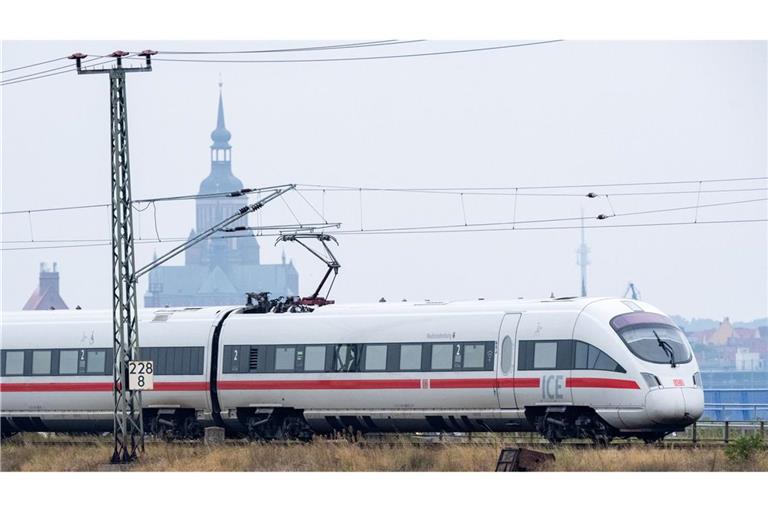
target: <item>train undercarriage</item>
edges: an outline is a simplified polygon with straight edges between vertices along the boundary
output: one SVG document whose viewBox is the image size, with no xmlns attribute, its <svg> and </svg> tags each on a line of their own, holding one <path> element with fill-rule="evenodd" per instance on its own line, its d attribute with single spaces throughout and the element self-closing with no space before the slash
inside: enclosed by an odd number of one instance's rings
<svg viewBox="0 0 768 512">
<path fill-rule="evenodd" d="M 658 442 L 672 431 L 666 430 L 630 433 L 622 432 L 606 423 L 594 410 L 588 407 L 542 407 L 526 407 L 524 420 L 514 428 L 510 422 L 502 428 L 495 428 L 485 421 L 463 417 L 461 422 L 452 421 L 454 417 L 449 415 L 447 421 L 435 421 L 440 416 L 427 416 L 416 424 L 399 423 L 400 429 L 393 423 L 387 428 L 387 421 L 380 418 L 346 416 L 326 417 L 332 428 L 318 431 L 305 418 L 303 410 L 288 408 L 237 408 L 236 420 L 227 424 L 226 431 L 228 437 L 246 438 L 256 442 L 285 441 L 296 441 L 309 442 L 317 433 L 329 435 L 342 435 L 352 439 L 367 432 L 423 432 L 432 431 L 445 433 L 478 431 L 479 426 L 484 432 L 529 431 L 534 430 L 552 444 L 558 444 L 567 439 L 583 439 L 592 441 L 596 446 L 606 446 L 615 438 L 636 437 L 648 443 Z M 210 421 L 201 420 L 194 409 L 144 409 L 145 434 L 168 441 L 195 440 L 203 438 L 204 426 L 211 425 Z M 27 418 L 22 423 L 18 417 L 13 423 L 3 418 L 2 433 L 3 439 L 19 431 L 63 431 L 58 428 L 48 428 L 41 419 Z M 74 432 L 96 432 L 84 424 L 70 430 Z M 101 422 L 98 431 L 106 431 L 107 422 Z M 462 428 L 450 428 L 455 423 Z"/>
</svg>

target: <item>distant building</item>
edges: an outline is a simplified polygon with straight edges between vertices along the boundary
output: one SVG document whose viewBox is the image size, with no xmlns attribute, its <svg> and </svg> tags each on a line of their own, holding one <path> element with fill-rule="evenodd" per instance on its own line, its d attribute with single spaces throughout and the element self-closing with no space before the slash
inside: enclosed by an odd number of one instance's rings
<svg viewBox="0 0 768 512">
<path fill-rule="evenodd" d="M 249 230 L 232 233 L 219 233 L 185 251 L 185 264 L 181 266 L 161 266 L 150 272 L 148 289 L 144 298 L 145 307 L 180 306 L 202 306 L 236 304 L 244 303 L 246 292 L 268 291 L 274 296 L 298 296 L 298 274 L 292 262 L 286 262 L 284 254 L 279 264 L 262 264 L 260 260 L 259 245 L 255 236 Z M 211 134 L 211 172 L 202 182 L 199 188 L 199 195 L 236 191 L 243 188 L 242 182 L 232 173 L 231 160 L 230 132 L 226 129 L 221 86 L 220 82 L 217 122 L 216 128 Z M 248 197 L 203 197 L 196 200 L 196 229 L 192 229 L 190 237 L 225 219 L 248 204 Z M 247 218 L 234 222 L 230 227 L 247 226 Z"/>
<path fill-rule="evenodd" d="M 759 353 L 751 351 L 745 347 L 741 347 L 736 349 L 735 358 L 735 364 L 736 370 L 743 371 L 754 371 L 763 369 L 763 364 Z"/>
<path fill-rule="evenodd" d="M 68 307 L 60 296 L 59 275 L 57 267 L 57 263 L 54 262 L 51 269 L 44 263 L 40 263 L 39 285 L 25 304 L 22 310 L 39 310 L 62 309 L 68 309 Z"/>
</svg>

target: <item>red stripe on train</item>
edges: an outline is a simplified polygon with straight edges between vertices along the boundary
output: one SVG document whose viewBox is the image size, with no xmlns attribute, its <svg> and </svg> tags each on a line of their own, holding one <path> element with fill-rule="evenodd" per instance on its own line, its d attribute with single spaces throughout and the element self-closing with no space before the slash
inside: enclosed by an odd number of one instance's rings
<svg viewBox="0 0 768 512">
<path fill-rule="evenodd" d="M 620 389 L 640 389 L 639 385 L 633 380 L 602 378 L 593 378 L 585 377 L 583 378 L 566 378 L 566 382 L 565 384 L 567 388 L 597 388 Z"/>
<path fill-rule="evenodd" d="M 220 390 L 348 390 L 371 389 L 421 389 L 421 379 L 391 379 L 389 380 L 289 380 L 221 381 L 217 384 Z"/>
<path fill-rule="evenodd" d="M 220 381 L 218 387 L 222 390 L 354 390 L 377 389 L 422 389 L 422 381 L 417 379 L 368 380 L 268 380 L 246 381 Z M 539 378 L 465 378 L 461 379 L 429 379 L 429 387 L 435 389 L 504 388 L 537 388 L 540 384 Z M 0 383 L 0 392 L 112 392 L 112 382 L 71 382 L 69 383 Z M 633 379 L 586 378 L 566 378 L 566 388 L 574 388 L 641 389 Z M 154 391 L 209 391 L 209 382 L 154 382 Z"/>
<path fill-rule="evenodd" d="M 154 391 L 208 391 L 210 388 L 209 382 L 154 382 Z"/>
<path fill-rule="evenodd" d="M 510 388 L 538 388 L 540 383 L 540 378 L 499 378 L 498 381 L 498 387 L 503 388 L 509 387 Z"/>
<path fill-rule="evenodd" d="M 69 383 L 0 383 L 0 392 L 112 392 L 112 382 L 71 382 Z M 154 391 L 206 391 L 210 388 L 208 382 L 154 382 Z"/>
<path fill-rule="evenodd" d="M 429 387 L 435 389 L 449 389 L 472 388 L 493 388 L 497 387 L 510 388 L 537 388 L 539 385 L 539 378 L 504 378 L 500 379 L 490 378 L 465 378 L 461 379 L 430 379 L 429 383 Z"/>
</svg>

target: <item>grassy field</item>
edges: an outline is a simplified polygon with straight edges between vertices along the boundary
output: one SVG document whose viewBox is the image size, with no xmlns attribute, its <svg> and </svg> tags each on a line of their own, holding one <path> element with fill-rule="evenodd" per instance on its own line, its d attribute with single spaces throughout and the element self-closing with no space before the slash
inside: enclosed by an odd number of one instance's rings
<svg viewBox="0 0 768 512">
<path fill-rule="evenodd" d="M 141 461 L 129 467 L 130 471 L 494 471 L 500 448 L 505 445 L 436 443 L 432 445 L 404 443 L 393 446 L 370 446 L 343 441 L 318 439 L 309 444 L 284 445 L 254 444 L 229 444 L 209 447 L 199 443 L 148 443 Z M 540 469 L 544 471 L 768 471 L 768 451 L 763 450 L 747 461 L 736 461 L 727 457 L 723 449 L 706 449 L 688 450 L 657 447 L 634 446 L 620 449 L 580 449 L 564 447 L 544 449 L 555 454 L 555 462 Z M 36 444 L 28 437 L 3 442 L 0 451 L 0 468 L 4 471 L 97 471 L 111 469 L 105 463 L 111 455 L 112 448 L 109 438 L 99 439 L 91 444 Z"/>
</svg>

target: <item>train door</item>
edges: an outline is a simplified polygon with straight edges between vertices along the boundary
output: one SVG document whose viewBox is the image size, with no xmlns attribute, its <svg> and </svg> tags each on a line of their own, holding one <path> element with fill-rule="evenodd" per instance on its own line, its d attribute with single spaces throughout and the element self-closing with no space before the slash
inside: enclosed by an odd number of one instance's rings
<svg viewBox="0 0 768 512">
<path fill-rule="evenodd" d="M 503 318 L 498 340 L 499 352 L 498 362 L 496 367 L 497 385 L 497 395 L 499 403 L 499 407 L 503 409 L 512 409 L 517 408 L 514 389 L 514 377 L 516 337 L 516 332 L 520 317 L 520 314 L 507 314 Z"/>
<path fill-rule="evenodd" d="M 572 404 L 571 388 L 567 386 L 571 373 L 571 364 L 572 336 L 576 314 L 571 311 L 526 312 L 521 318 L 517 331 L 514 383 L 515 397 L 518 409 L 534 406 L 564 406 Z"/>
</svg>

